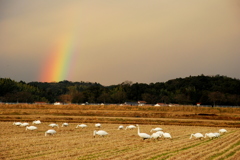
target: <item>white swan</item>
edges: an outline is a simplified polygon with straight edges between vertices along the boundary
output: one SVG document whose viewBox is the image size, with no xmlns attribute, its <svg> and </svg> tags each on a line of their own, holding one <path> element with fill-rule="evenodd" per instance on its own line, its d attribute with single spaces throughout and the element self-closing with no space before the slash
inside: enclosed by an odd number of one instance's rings
<svg viewBox="0 0 240 160">
<path fill-rule="evenodd" d="M 133 129 L 137 127 L 133 125 L 130 125 L 126 127 L 125 130 L 129 129 Z"/>
<path fill-rule="evenodd" d="M 162 137 L 168 139 L 166 138 L 171 139 L 172 139 L 172 135 L 171 137 L 170 133 L 165 133 L 165 132 L 159 135 L 161 136 L 158 137 Z"/>
<path fill-rule="evenodd" d="M 50 129 L 45 132 L 45 136 L 47 136 L 47 134 L 52 135 L 56 134 L 56 131 L 52 129 Z"/>
<path fill-rule="evenodd" d="M 29 125 L 30 124 L 25 122 L 20 125 L 21 127 L 25 127 Z"/>
<path fill-rule="evenodd" d="M 212 134 L 216 134 L 215 135 L 216 138 L 220 137 L 220 133 L 216 132 Z"/>
<path fill-rule="evenodd" d="M 204 137 L 203 134 L 199 133 L 194 133 L 196 134 L 191 134 L 191 135 L 189 139 L 192 139 L 192 137 L 195 137 L 195 139 L 202 139 Z"/>
<path fill-rule="evenodd" d="M 138 127 L 138 135 L 142 138 L 144 139 L 142 140 L 149 139 L 152 137 L 148 134 L 144 133 L 140 133 L 139 125 L 135 125 Z"/>
<path fill-rule="evenodd" d="M 59 128 L 58 124 L 53 123 L 48 125 L 53 128 L 55 127 L 58 127 Z"/>
<path fill-rule="evenodd" d="M 86 128 L 88 126 L 85 124 L 79 124 L 81 125 L 77 125 L 76 128 L 80 127 L 81 128 Z"/>
<path fill-rule="evenodd" d="M 31 123 L 33 124 L 41 124 L 41 121 L 40 120 L 36 120 Z"/>
<path fill-rule="evenodd" d="M 23 123 L 19 122 L 13 122 L 13 125 L 18 126 L 19 126 Z"/>
<path fill-rule="evenodd" d="M 108 134 L 107 132 L 103 130 L 99 130 L 99 131 L 94 130 L 93 135 L 95 139 L 95 135 L 98 135 L 104 137 L 105 135 L 109 135 Z"/>
<path fill-rule="evenodd" d="M 207 138 L 207 137 L 211 139 L 215 138 L 217 136 L 215 134 L 211 133 L 205 133 L 205 137 L 203 138 Z"/>
<path fill-rule="evenodd" d="M 162 131 L 163 129 L 158 127 L 156 128 L 151 129 L 151 131 L 149 132 L 156 131 Z"/>
<path fill-rule="evenodd" d="M 70 125 L 67 123 L 63 123 L 61 127 L 66 127 Z"/>
<path fill-rule="evenodd" d="M 26 130 L 36 130 L 38 128 L 35 126 L 26 126 Z"/>
<path fill-rule="evenodd" d="M 121 124 L 118 128 L 118 130 L 120 130 L 124 128 Z"/>
<path fill-rule="evenodd" d="M 220 135 L 222 133 L 226 133 L 228 131 L 225 129 L 220 129 L 219 131 Z"/>
<path fill-rule="evenodd" d="M 102 124 L 99 123 L 95 124 L 95 126 L 96 127 L 100 128 L 102 126 L 100 125 Z"/>
<path fill-rule="evenodd" d="M 156 139 L 158 139 L 160 136 L 160 134 L 156 132 L 152 134 L 151 137 L 151 138 Z"/>
</svg>

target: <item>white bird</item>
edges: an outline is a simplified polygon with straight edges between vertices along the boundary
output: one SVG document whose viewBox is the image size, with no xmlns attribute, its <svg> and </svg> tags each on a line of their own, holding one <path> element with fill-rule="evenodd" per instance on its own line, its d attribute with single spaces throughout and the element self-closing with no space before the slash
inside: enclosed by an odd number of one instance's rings
<svg viewBox="0 0 240 160">
<path fill-rule="evenodd" d="M 137 127 L 133 125 L 130 125 L 126 127 L 125 130 L 129 129 L 133 129 Z"/>
<path fill-rule="evenodd" d="M 158 139 L 160 136 L 160 134 L 159 134 L 156 132 L 152 134 L 151 137 L 152 138 L 154 139 Z"/>
<path fill-rule="evenodd" d="M 22 127 L 28 126 L 30 124 L 25 122 L 20 125 Z"/>
<path fill-rule="evenodd" d="M 228 131 L 225 129 L 220 129 L 219 131 L 220 135 L 222 133 L 226 133 Z"/>
<path fill-rule="evenodd" d="M 40 120 L 36 120 L 31 123 L 33 124 L 41 124 L 41 121 Z"/>
<path fill-rule="evenodd" d="M 172 139 L 172 135 L 171 137 L 170 133 L 165 133 L 165 132 L 162 134 L 161 133 L 159 137 L 160 137 L 164 136 L 162 137 L 165 138 Z"/>
<path fill-rule="evenodd" d="M 215 134 L 211 133 L 205 133 L 205 137 L 203 138 L 207 138 L 207 137 L 211 139 L 215 138 L 216 137 Z"/>
<path fill-rule="evenodd" d="M 98 135 L 104 137 L 105 135 L 109 135 L 108 134 L 107 132 L 103 130 L 99 130 L 99 131 L 94 130 L 93 135 L 95 139 L 95 135 Z"/>
<path fill-rule="evenodd" d="M 158 127 L 156 128 L 151 129 L 151 131 L 149 132 L 156 131 L 162 131 L 163 129 Z"/>
<path fill-rule="evenodd" d="M 102 124 L 99 123 L 95 124 L 95 126 L 96 127 L 100 128 L 102 126 L 100 125 Z"/>
<path fill-rule="evenodd" d="M 56 134 L 56 131 L 52 129 L 50 129 L 45 132 L 45 136 L 47 136 L 47 134 L 52 135 Z"/>
<path fill-rule="evenodd" d="M 217 132 L 212 134 L 215 134 L 216 138 L 220 137 L 220 133 Z"/>
<path fill-rule="evenodd" d="M 199 133 L 194 133 L 196 134 L 191 134 L 190 139 L 192 139 L 192 137 L 195 137 L 195 139 L 202 139 L 204 137 L 203 134 Z"/>
<path fill-rule="evenodd" d="M 13 122 L 13 125 L 18 126 L 19 126 L 23 123 L 19 122 Z"/>
<path fill-rule="evenodd" d="M 81 128 L 86 128 L 88 126 L 85 124 L 79 124 L 81 125 L 77 125 L 76 128 L 80 127 Z"/>
<path fill-rule="evenodd" d="M 120 130 L 124 128 L 121 124 L 118 128 L 118 130 Z"/>
<path fill-rule="evenodd" d="M 70 124 L 67 123 L 63 123 L 61 127 L 66 127 Z"/>
<path fill-rule="evenodd" d="M 58 127 L 59 128 L 58 124 L 53 123 L 48 125 L 53 128 L 55 127 Z"/>
<path fill-rule="evenodd" d="M 135 125 L 138 127 L 138 135 L 142 138 L 144 139 L 142 140 L 149 139 L 152 137 L 148 134 L 146 133 L 140 133 L 140 130 L 139 125 Z"/>
<path fill-rule="evenodd" d="M 35 126 L 26 126 L 26 130 L 36 130 L 38 128 Z"/>
</svg>

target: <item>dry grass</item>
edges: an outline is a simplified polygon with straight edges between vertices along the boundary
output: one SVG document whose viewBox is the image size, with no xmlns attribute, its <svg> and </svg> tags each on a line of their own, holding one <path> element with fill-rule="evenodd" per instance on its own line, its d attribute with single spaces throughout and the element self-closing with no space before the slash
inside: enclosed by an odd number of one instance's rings
<svg viewBox="0 0 240 160">
<path fill-rule="evenodd" d="M 85 129 L 75 128 L 78 123 L 70 123 L 70 127 L 56 128 L 57 134 L 53 136 L 44 136 L 44 132 L 49 129 L 48 124 L 51 122 L 45 122 L 38 126 L 38 130 L 32 131 L 26 131 L 25 128 L 13 126 L 11 122 L 0 122 L 1 130 L 0 159 L 13 160 L 25 159 L 40 160 L 44 159 L 51 160 L 61 159 L 66 160 L 75 160 L 73 159 L 84 160 L 94 159 L 103 160 L 140 160 L 167 159 L 171 160 L 194 159 L 237 159 L 239 155 L 240 143 L 240 130 L 233 128 L 225 128 L 229 131 L 219 138 L 211 140 L 207 139 L 201 140 L 197 140 L 189 139 L 191 133 L 199 132 L 203 133 L 219 131 L 219 127 L 182 126 L 166 125 L 140 125 L 140 131 L 150 134 L 150 129 L 157 127 L 163 128 L 165 132 L 170 132 L 173 138 L 172 140 L 163 139 L 157 140 L 142 140 L 137 134 L 137 129 L 129 130 L 116 130 L 120 124 L 102 124 L 102 129 L 108 132 L 110 134 L 105 137 L 99 137 L 93 138 L 93 132 L 95 128 L 93 123 L 85 123 L 89 126 Z"/>
<path fill-rule="evenodd" d="M 59 122 L 68 121 L 73 123 L 80 122 L 78 121 L 93 123 L 97 122 L 106 123 L 115 123 L 130 124 L 134 123 L 145 124 L 153 124 L 176 125 L 196 125 L 207 126 L 230 127 L 240 127 L 240 108 L 227 108 L 186 106 L 163 107 L 147 106 L 128 106 L 106 105 L 108 106 L 94 105 L 95 106 L 88 105 L 84 106 L 80 105 L 34 105 L 22 104 L 10 105 L 0 104 L 0 121 L 32 121 L 36 119 L 39 119 L 46 122 L 51 121 Z"/>
<path fill-rule="evenodd" d="M 0 104 L 0 159 L 7 160 L 19 160 L 23 159 L 34 160 L 40 160 L 44 159 L 51 160 L 57 160 L 61 159 L 66 160 L 87 160 L 91 159 L 96 160 L 155 160 L 161 159 L 176 160 L 190 159 L 199 160 L 217 160 L 226 159 L 231 160 L 240 157 L 240 128 L 239 118 L 240 112 L 238 108 L 217 108 L 195 107 L 182 106 L 174 107 L 157 107 L 145 106 L 141 107 L 129 106 L 90 106 L 66 105 L 62 106 L 46 105 L 24 105 L 20 104 L 16 105 L 6 105 Z M 129 124 L 139 124 L 141 131 L 150 134 L 151 128 L 160 127 L 166 132 L 171 133 L 173 140 L 147 140 L 143 141 L 138 135 L 136 129 L 132 130 L 116 130 L 120 124 L 126 126 Z M 227 128 L 228 132 L 219 138 L 211 140 L 207 139 L 201 140 L 188 139 L 192 133 L 200 132 L 204 134 L 210 132 L 216 132 L 223 127 Z M 32 131 L 26 131 L 24 127 L 12 126 L 13 121 L 27 122 L 31 123 L 32 121 L 39 119 L 44 123 L 38 125 L 38 130 Z M 57 134 L 53 136 L 44 136 L 45 131 L 50 128 L 48 125 L 53 122 L 58 123 L 60 127 L 63 122 L 68 122 L 71 126 L 62 128 L 56 128 Z M 110 134 L 105 137 L 99 137 L 93 138 L 94 124 L 98 122 L 102 123 L 102 129 Z M 84 123 L 88 125 L 86 129 L 75 128 L 79 123 Z"/>
</svg>

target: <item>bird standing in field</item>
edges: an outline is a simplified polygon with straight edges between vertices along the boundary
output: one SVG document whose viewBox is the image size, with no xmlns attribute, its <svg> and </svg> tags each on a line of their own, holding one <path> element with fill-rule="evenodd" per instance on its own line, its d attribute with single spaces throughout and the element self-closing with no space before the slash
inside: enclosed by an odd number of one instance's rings
<svg viewBox="0 0 240 160">
<path fill-rule="evenodd" d="M 162 131 L 163 129 L 158 127 L 156 128 L 151 129 L 151 131 L 149 132 L 156 131 Z"/>
<path fill-rule="evenodd" d="M 53 123 L 48 125 L 53 128 L 55 127 L 58 127 L 59 128 L 58 124 Z"/>
<path fill-rule="evenodd" d="M 41 121 L 40 120 L 36 120 L 31 123 L 33 124 L 41 124 Z"/>
<path fill-rule="evenodd" d="M 194 133 L 196 134 L 191 134 L 190 138 L 188 139 L 192 139 L 192 137 L 195 137 L 195 139 L 200 139 L 204 138 L 203 134 L 199 133 Z"/>
<path fill-rule="evenodd" d="M 85 124 L 79 124 L 81 125 L 77 125 L 76 128 L 80 128 L 78 127 L 82 128 L 86 128 L 88 126 Z"/>
<path fill-rule="evenodd" d="M 118 130 L 120 130 L 124 128 L 121 124 L 118 128 Z"/>
<path fill-rule="evenodd" d="M 142 140 L 149 139 L 152 137 L 148 134 L 146 133 L 141 133 L 139 127 L 139 125 L 135 125 L 138 127 L 138 135 L 142 138 L 144 139 Z"/>
<path fill-rule="evenodd" d="M 53 135 L 56 134 L 56 131 L 52 129 L 50 129 L 45 132 L 45 136 L 49 135 Z"/>
<path fill-rule="evenodd" d="M 99 124 L 98 122 L 96 125 L 95 123 L 95 127 L 100 128 L 101 126 L 100 122 Z"/>
<path fill-rule="evenodd" d="M 225 129 L 220 129 L 219 132 L 220 134 L 225 133 L 228 131 Z"/>
<path fill-rule="evenodd" d="M 63 123 L 61 127 L 66 127 L 70 125 L 67 123 Z"/>
<path fill-rule="evenodd" d="M 26 126 L 26 130 L 36 130 L 38 128 L 35 126 Z"/>
<path fill-rule="evenodd" d="M 126 127 L 125 130 L 129 129 L 133 129 L 137 127 L 134 125 L 130 125 Z"/>
<path fill-rule="evenodd" d="M 96 134 L 97 135 L 104 137 L 105 135 L 109 135 L 108 134 L 107 132 L 103 130 L 99 130 L 99 131 L 94 130 L 93 135 L 95 139 Z"/>
</svg>

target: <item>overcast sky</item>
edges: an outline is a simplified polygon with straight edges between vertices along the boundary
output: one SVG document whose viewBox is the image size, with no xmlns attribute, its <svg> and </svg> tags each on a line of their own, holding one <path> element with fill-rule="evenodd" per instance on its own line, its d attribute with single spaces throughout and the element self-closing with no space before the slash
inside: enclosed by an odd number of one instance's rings
<svg viewBox="0 0 240 160">
<path fill-rule="evenodd" d="M 70 35 L 71 49 L 68 70 L 69 75 L 61 80 L 98 82 L 103 85 L 119 84 L 127 80 L 140 83 L 164 82 L 168 80 L 176 78 L 201 75 L 222 75 L 234 78 L 240 79 L 240 4 L 238 0 L 124 0 L 52 0 L 48 1 L 36 0 L 0 0 L 0 78 L 10 78 L 17 81 L 22 80 L 26 82 L 37 81 L 59 81 L 59 79 L 44 79 L 42 73 L 43 68 L 50 57 L 52 48 L 56 47 L 59 40 Z M 47 75 L 48 70 L 45 69 Z"/>
</svg>

